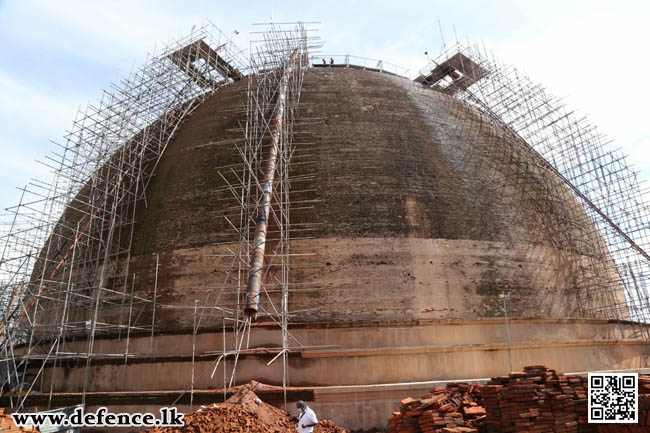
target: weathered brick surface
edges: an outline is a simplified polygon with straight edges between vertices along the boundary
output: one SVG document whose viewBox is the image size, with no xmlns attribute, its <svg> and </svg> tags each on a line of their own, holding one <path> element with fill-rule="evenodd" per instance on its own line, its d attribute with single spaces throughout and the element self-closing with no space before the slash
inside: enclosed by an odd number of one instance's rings
<svg viewBox="0 0 650 433">
<path fill-rule="evenodd" d="M 512 290 L 511 315 L 515 317 L 583 317 L 603 303 L 615 304 L 617 300 L 583 293 L 597 279 L 611 283 L 610 263 L 588 268 L 578 253 L 598 256 L 599 241 L 593 237 L 594 228 L 558 178 L 510 142 L 498 137 L 493 127 L 449 96 L 417 87 L 409 80 L 369 71 L 340 68 L 317 68 L 306 72 L 294 135 L 295 152 L 291 165 L 291 233 L 294 256 L 290 278 L 297 288 L 318 288 L 292 292 L 290 310 L 310 311 L 295 318 L 301 321 L 358 321 L 496 317 L 503 314 L 499 293 Z M 187 306 L 218 293 L 220 306 L 234 309 L 238 305 L 233 280 L 224 291 L 219 289 L 233 265 L 224 244 L 238 238 L 225 216 L 238 224 L 239 208 L 220 173 L 233 183 L 241 173 L 241 157 L 234 146 L 243 142 L 247 80 L 222 89 L 199 106 L 171 140 L 148 187 L 146 203 L 142 200 L 137 211 L 129 279 L 136 273 L 135 292 L 150 300 L 154 284 L 155 254 L 159 254 L 158 303 Z M 193 319 L 187 310 L 163 309 L 156 314 L 157 330 L 191 329 Z M 123 265 L 106 287 L 123 292 L 125 279 Z M 150 323 L 151 311 L 147 305 L 137 316 L 140 323 Z M 278 231 L 271 223 L 267 249 L 272 250 Z M 100 317 L 100 322 L 113 323 L 120 314 L 117 308 L 112 317 Z M 278 289 L 269 293 L 275 305 L 280 304 Z M 70 320 L 85 321 L 88 312 L 82 311 Z M 572 221 L 570 231 L 558 226 L 569 217 Z M 264 309 L 274 309 L 264 296 Z M 209 317 L 201 325 L 211 325 Z"/>
</svg>

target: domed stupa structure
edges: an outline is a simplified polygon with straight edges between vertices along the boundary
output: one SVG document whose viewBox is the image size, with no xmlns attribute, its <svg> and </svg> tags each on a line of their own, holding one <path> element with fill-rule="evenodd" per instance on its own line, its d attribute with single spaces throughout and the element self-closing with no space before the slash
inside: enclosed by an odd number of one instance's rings
<svg viewBox="0 0 650 433">
<path fill-rule="evenodd" d="M 544 119 L 507 96 L 491 104 L 497 71 L 470 52 L 455 48 L 413 81 L 381 64 L 366 67 L 349 60 L 325 62 L 308 58 L 309 37 L 300 24 L 289 29 L 274 25 L 249 62 L 242 62 L 233 43 L 220 33 L 202 28 L 158 55 L 93 113 L 92 121 L 76 122 L 59 167 L 60 183 L 54 183 L 43 208 L 54 218 L 31 246 L 29 272 L 6 286 L 7 315 L 4 344 L 15 353 L 5 375 L 18 377 L 29 394 L 24 407 L 85 403 L 88 409 L 108 405 L 113 412 L 150 410 L 174 404 L 184 410 L 221 399 L 230 387 L 254 380 L 268 385 L 259 396 L 276 404 L 304 399 L 322 416 L 352 429 L 383 426 L 399 396 L 429 390 L 433 381 L 487 378 L 536 363 L 570 372 L 648 367 L 650 352 L 642 308 L 648 300 L 629 288 L 640 272 L 625 273 L 607 233 L 626 242 L 615 208 L 603 208 L 592 193 L 602 174 L 583 167 L 584 177 L 571 178 L 571 170 L 558 162 L 566 149 L 575 149 L 576 167 L 583 163 L 584 151 L 556 130 L 556 142 L 563 145 L 544 154 L 538 143 L 553 143 L 545 136 L 523 134 L 519 121 L 548 132 L 554 118 Z M 630 236 L 625 250 L 641 256 L 645 250 Z"/>
</svg>

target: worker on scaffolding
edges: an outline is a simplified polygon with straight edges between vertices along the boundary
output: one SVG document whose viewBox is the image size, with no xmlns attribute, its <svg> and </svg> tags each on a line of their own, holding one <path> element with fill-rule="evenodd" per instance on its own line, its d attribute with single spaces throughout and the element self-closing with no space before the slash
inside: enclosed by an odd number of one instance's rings
<svg viewBox="0 0 650 433">
<path fill-rule="evenodd" d="M 299 413 L 297 431 L 300 433 L 312 433 L 314 428 L 318 423 L 317 417 L 314 411 L 305 404 L 304 401 L 299 401 L 296 403 Z"/>
<path fill-rule="evenodd" d="M 334 64 L 334 60 L 331 56 L 330 58 L 330 66 L 333 66 Z"/>
</svg>

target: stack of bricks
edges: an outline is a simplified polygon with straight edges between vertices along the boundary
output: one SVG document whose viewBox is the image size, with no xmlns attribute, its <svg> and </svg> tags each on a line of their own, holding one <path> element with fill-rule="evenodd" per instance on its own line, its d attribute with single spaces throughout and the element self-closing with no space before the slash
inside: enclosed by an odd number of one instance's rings
<svg viewBox="0 0 650 433">
<path fill-rule="evenodd" d="M 639 424 L 588 424 L 588 378 L 581 376 L 566 376 L 544 366 L 524 367 L 524 372 L 514 372 L 509 375 L 494 378 L 485 386 L 480 389 L 480 402 L 487 412 L 487 429 L 488 433 L 507 432 L 554 433 L 623 433 L 650 432 L 650 376 L 639 375 Z"/>
<path fill-rule="evenodd" d="M 521 372 L 514 372 L 509 375 L 494 378 L 486 385 L 450 384 L 445 388 L 431 389 L 432 397 L 426 397 L 421 400 L 405 399 L 400 412 L 394 412 L 389 424 L 389 433 L 437 433 L 462 432 L 513 433 L 517 432 L 540 433 L 650 433 L 650 375 L 638 375 L 639 412 L 637 424 L 588 424 L 588 378 L 584 376 L 566 376 L 544 366 L 528 366 Z"/>
<path fill-rule="evenodd" d="M 576 395 L 578 391 L 586 398 L 582 385 L 582 381 L 560 375 L 544 366 L 530 366 L 525 368 L 523 372 L 514 372 L 507 376 L 493 378 L 486 386 L 481 389 L 481 404 L 486 408 L 488 417 L 487 422 L 488 432 L 518 432 L 553 433 L 578 432 L 578 420 Z M 579 389 L 574 390 L 572 385 Z"/>
<path fill-rule="evenodd" d="M 501 385 L 495 384 L 491 384 L 480 388 L 479 393 L 481 405 L 485 408 L 487 416 L 486 424 L 488 433 L 500 433 L 501 423 L 501 403 L 504 397 L 504 387 Z"/>
<path fill-rule="evenodd" d="M 27 433 L 29 432 L 34 433 L 38 433 L 38 429 L 34 428 L 28 429 L 23 427 L 19 427 L 14 423 L 13 419 L 10 414 L 5 414 L 5 409 L 0 407 L 0 432 L 5 433 Z"/>
<path fill-rule="evenodd" d="M 568 376 L 559 374 L 557 377 L 557 384 L 563 392 L 560 396 L 554 395 L 549 396 L 556 401 L 559 399 L 565 399 L 562 403 L 563 409 L 575 411 L 575 420 L 577 423 L 577 433 L 589 433 L 593 431 L 593 426 L 588 424 L 588 378 L 581 376 Z M 549 381 L 549 384 L 555 384 L 555 382 Z"/>
<path fill-rule="evenodd" d="M 486 419 L 485 409 L 476 402 L 476 389 L 480 388 L 480 385 L 472 385 L 451 383 L 444 387 L 437 387 L 430 390 L 432 396 L 426 396 L 419 400 L 414 399 L 409 397 L 401 401 L 401 407 L 399 412 L 393 412 L 393 416 L 388 422 L 388 432 L 393 433 L 478 433 L 478 427 L 484 424 Z"/>
<path fill-rule="evenodd" d="M 588 432 L 599 433 L 648 433 L 650 430 L 650 385 L 645 389 L 642 388 L 641 382 L 642 376 L 639 376 L 640 387 L 639 385 L 638 407 L 639 411 L 637 424 L 589 424 L 594 428 Z M 644 380 L 650 383 L 650 376 L 645 376 Z"/>
</svg>

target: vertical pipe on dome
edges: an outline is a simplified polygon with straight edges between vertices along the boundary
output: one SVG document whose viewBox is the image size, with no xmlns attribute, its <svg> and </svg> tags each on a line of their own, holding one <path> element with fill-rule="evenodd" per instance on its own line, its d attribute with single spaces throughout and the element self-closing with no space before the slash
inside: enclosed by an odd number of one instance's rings
<svg viewBox="0 0 650 433">
<path fill-rule="evenodd" d="M 289 80 L 294 68 L 300 50 L 296 49 L 291 56 L 282 76 L 274 114 L 270 125 L 271 135 L 271 142 L 267 156 L 263 160 L 262 165 L 263 177 L 260 183 L 262 191 L 256 223 L 255 233 L 249 268 L 247 286 L 244 302 L 244 313 L 248 318 L 256 315 L 259 309 L 261 287 L 266 244 L 266 239 L 271 203 L 274 179 L 277 167 L 277 159 L 283 144 L 282 133 L 284 126 L 284 117 L 287 101 L 287 97 L 289 86 Z"/>
</svg>

